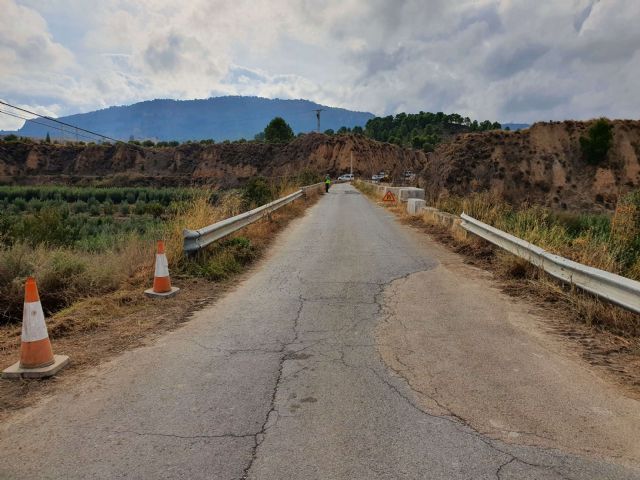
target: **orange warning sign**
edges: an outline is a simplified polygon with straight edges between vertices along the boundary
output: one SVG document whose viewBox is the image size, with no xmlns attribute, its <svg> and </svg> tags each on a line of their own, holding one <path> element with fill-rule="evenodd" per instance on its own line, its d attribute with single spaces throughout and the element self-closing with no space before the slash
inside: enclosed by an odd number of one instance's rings
<svg viewBox="0 0 640 480">
<path fill-rule="evenodd" d="M 382 200 L 384 202 L 396 202 L 396 198 L 394 194 L 391 191 L 387 191 Z"/>
</svg>

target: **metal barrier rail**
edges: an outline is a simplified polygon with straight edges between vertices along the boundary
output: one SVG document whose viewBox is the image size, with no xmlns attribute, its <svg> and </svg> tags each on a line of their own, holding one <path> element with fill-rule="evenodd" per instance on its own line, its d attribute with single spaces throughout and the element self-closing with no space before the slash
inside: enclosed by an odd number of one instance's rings
<svg viewBox="0 0 640 480">
<path fill-rule="evenodd" d="M 477 220 L 463 213 L 461 225 L 464 229 L 543 269 L 552 276 L 571 285 L 575 285 L 584 290 L 609 301 L 633 312 L 640 313 L 640 282 L 608 272 L 581 264 L 550 253 L 532 244 Z"/>
<path fill-rule="evenodd" d="M 198 251 L 213 242 L 247 226 L 253 223 L 274 211 L 284 206 L 305 195 L 306 191 L 320 188 L 324 186 L 324 182 L 312 185 L 303 187 L 299 190 L 289 195 L 244 213 L 234 216 L 197 230 L 191 230 L 187 229 L 183 230 L 184 244 L 183 250 L 187 253 Z"/>
</svg>

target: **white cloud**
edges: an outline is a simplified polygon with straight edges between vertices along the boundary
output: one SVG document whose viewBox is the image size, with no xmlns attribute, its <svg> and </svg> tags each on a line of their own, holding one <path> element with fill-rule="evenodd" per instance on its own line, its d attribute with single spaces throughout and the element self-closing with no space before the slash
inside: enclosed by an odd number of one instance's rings
<svg viewBox="0 0 640 480">
<path fill-rule="evenodd" d="M 221 94 L 237 94 L 287 98 L 306 98 L 323 103 L 382 114 L 424 110 L 454 111 L 482 119 L 534 121 L 540 119 L 587 118 L 601 115 L 637 117 L 640 110 L 640 31 L 635 24 L 640 15 L 640 3 L 635 0 L 568 0 L 560 2 L 533 2 L 525 0 L 302 0 L 193 0 L 184 3 L 171 0 L 107 0 L 90 5 L 80 0 L 3 0 L 3 14 L 0 18 L 0 91 L 9 99 L 34 107 L 41 106 L 65 114 L 153 98 L 197 98 Z"/>
</svg>

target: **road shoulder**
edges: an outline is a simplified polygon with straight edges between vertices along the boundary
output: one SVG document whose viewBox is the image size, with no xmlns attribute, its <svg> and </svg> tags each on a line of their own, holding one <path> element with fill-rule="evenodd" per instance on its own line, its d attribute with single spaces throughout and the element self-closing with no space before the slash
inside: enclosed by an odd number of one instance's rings
<svg viewBox="0 0 640 480">
<path fill-rule="evenodd" d="M 425 408 L 436 414 L 449 414 L 459 418 L 481 433 L 507 442 L 553 448 L 583 455 L 611 459 L 623 464 L 636 465 L 640 464 L 640 447 L 635 439 L 640 427 L 640 403 L 624 395 L 620 388 L 604 379 L 565 342 L 549 331 L 542 308 L 502 293 L 492 274 L 464 263 L 461 257 L 447 250 L 427 236 L 416 233 L 416 237 L 441 263 L 436 269 L 416 273 L 393 282 L 384 292 L 384 315 L 376 333 L 379 352 L 389 368 L 404 377 Z"/>
</svg>

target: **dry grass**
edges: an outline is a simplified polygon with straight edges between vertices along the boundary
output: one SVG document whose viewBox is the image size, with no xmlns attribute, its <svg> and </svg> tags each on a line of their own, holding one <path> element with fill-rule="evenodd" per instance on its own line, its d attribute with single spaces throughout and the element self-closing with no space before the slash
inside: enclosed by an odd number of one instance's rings
<svg viewBox="0 0 640 480">
<path fill-rule="evenodd" d="M 360 180 L 356 180 L 352 183 L 358 190 L 367 196 L 372 199 L 377 199 L 377 191 L 375 186 L 369 183 L 364 182 Z"/>
<path fill-rule="evenodd" d="M 636 204 L 640 202 L 632 195 L 621 200 L 614 216 L 559 212 L 535 205 L 525 205 L 515 208 L 505 203 L 495 196 L 488 193 L 479 193 L 464 197 L 444 197 L 436 200 L 435 207 L 443 211 L 458 215 L 464 212 L 482 221 L 534 244 L 553 253 L 569 258 L 580 263 L 638 280 L 640 280 L 640 213 Z"/>
<path fill-rule="evenodd" d="M 126 282 L 131 282 L 148 274 L 152 266 L 154 243 L 135 235 L 130 235 L 127 241 L 117 248 L 99 253 L 90 253 L 62 247 L 49 247 L 42 245 L 34 247 L 18 244 L 0 251 L 0 299 L 2 299 L 2 315 L 5 319 L 19 318 L 22 308 L 24 281 L 27 276 L 32 275 L 36 277 L 45 311 L 54 312 L 80 299 L 96 295 L 101 295 L 118 289 Z"/>
</svg>

